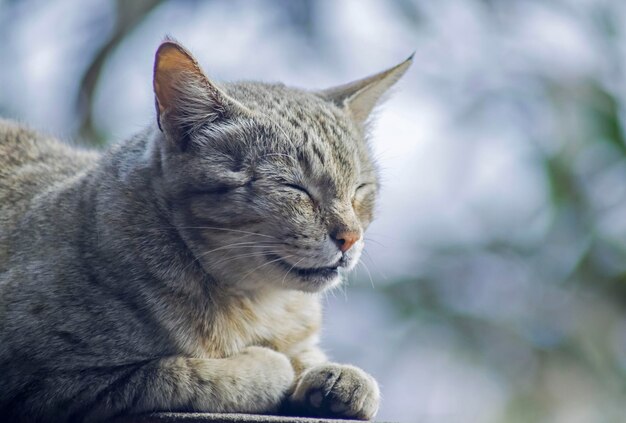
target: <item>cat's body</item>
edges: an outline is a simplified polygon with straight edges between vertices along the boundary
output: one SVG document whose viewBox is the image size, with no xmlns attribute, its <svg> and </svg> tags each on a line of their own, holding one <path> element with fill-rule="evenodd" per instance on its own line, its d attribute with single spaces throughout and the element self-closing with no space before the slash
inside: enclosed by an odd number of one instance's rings
<svg viewBox="0 0 626 423">
<path fill-rule="evenodd" d="M 357 242 L 356 221 L 366 226 L 371 216 L 370 193 L 351 198 L 353 210 L 347 218 L 346 205 L 338 200 L 328 201 L 328 209 L 316 203 L 327 196 L 339 198 L 360 183 L 355 174 L 375 183 L 375 171 L 365 144 L 334 146 L 348 136 L 361 137 L 359 126 L 341 118 L 342 109 L 304 91 L 263 84 L 231 84 L 218 88 L 204 79 L 188 54 L 174 43 L 165 43 L 159 56 L 166 69 L 154 71 L 160 130 L 156 125 L 103 153 L 74 149 L 7 121 L 0 121 L 0 416 L 17 420 L 100 420 L 127 413 L 166 410 L 268 412 L 286 403 L 309 413 L 370 418 L 377 409 L 378 391 L 372 378 L 354 367 L 327 363 L 317 344 L 321 315 L 318 291 L 336 282 L 337 266 L 347 266 Z M 330 191 L 317 190 L 311 199 L 293 190 L 279 197 L 275 185 L 296 162 L 308 169 L 306 173 Z M 322 226 L 339 225 L 341 235 L 295 231 L 301 225 L 315 227 L 307 218 Z M 325 267 L 325 257 L 340 257 L 338 264 Z M 268 216 L 273 213 L 285 215 L 274 222 Z M 198 95 L 198 80 L 207 92 Z M 335 175 L 328 167 L 342 170 Z"/>
</svg>

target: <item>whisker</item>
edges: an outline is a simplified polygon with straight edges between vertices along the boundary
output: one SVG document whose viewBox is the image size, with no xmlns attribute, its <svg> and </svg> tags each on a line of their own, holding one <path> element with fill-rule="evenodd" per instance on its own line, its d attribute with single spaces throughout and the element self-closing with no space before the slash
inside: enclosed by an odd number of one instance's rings
<svg viewBox="0 0 626 423">
<path fill-rule="evenodd" d="M 329 297 L 332 293 L 333 298 L 336 298 L 335 289 L 328 289 L 323 292 L 324 297 L 324 301 L 328 302 L 329 301 Z"/>
<path fill-rule="evenodd" d="M 349 276 L 347 275 L 342 275 L 342 281 L 331 289 L 326 291 L 332 291 L 333 297 L 333 298 L 337 298 L 335 291 L 340 291 L 343 295 L 344 299 L 347 303 L 348 298 L 347 297 L 347 284 Z"/>
<path fill-rule="evenodd" d="M 259 251 L 251 253 L 243 254 L 232 256 L 226 258 L 209 264 L 209 269 L 213 269 L 217 266 L 228 262 L 238 260 L 238 259 L 250 257 L 250 258 L 257 257 L 261 257 L 265 256 L 269 253 L 270 254 L 277 254 L 281 252 L 277 250 L 265 250 L 263 251 Z"/>
<path fill-rule="evenodd" d="M 247 242 L 241 242 L 227 245 L 216 248 L 202 253 L 195 257 L 193 261 L 186 266 L 183 270 L 185 270 L 191 265 L 197 262 L 201 259 L 212 253 L 222 250 L 236 248 L 263 248 L 272 247 L 276 245 L 280 245 L 282 243 L 266 243 L 268 242 L 262 244 L 255 241 L 249 241 Z"/>
<path fill-rule="evenodd" d="M 302 258 L 294 264 L 291 267 L 285 274 L 281 282 L 281 285 L 284 284 L 285 281 L 287 276 L 291 271 L 294 267 L 295 267 L 307 257 L 304 257 Z"/>
<path fill-rule="evenodd" d="M 348 302 L 347 288 L 347 284 L 342 284 L 340 289 L 343 294 L 345 303 L 346 302 Z"/>
<path fill-rule="evenodd" d="M 390 240 L 397 241 L 399 239 L 392 236 L 391 235 L 374 232 L 368 230 L 368 234 L 371 235 L 373 235 L 377 237 L 384 237 Z"/>
<path fill-rule="evenodd" d="M 238 247 L 242 248 L 261 247 L 278 245 L 282 243 L 266 243 L 268 242 L 262 244 L 255 241 L 244 241 L 246 242 L 241 242 L 230 244 L 213 249 L 202 253 L 201 255 L 205 255 L 213 252 L 225 249 L 234 248 Z"/>
<path fill-rule="evenodd" d="M 370 262 L 375 268 L 375 269 L 378 273 L 385 281 L 389 280 L 388 276 L 383 272 L 381 271 L 379 267 L 368 252 L 367 250 L 363 250 L 364 256 L 364 258 L 367 258 Z"/>
<path fill-rule="evenodd" d="M 362 264 L 366 271 L 369 277 L 371 284 L 372 288 L 375 289 L 373 279 L 370 271 L 365 263 L 361 261 L 359 261 L 359 264 Z"/>
<path fill-rule="evenodd" d="M 232 232 L 258 236 L 270 238 L 275 239 L 280 239 L 278 238 L 270 235 L 257 233 L 255 232 L 240 230 L 227 228 L 223 228 L 210 226 L 190 226 L 186 227 L 179 227 L 182 229 L 207 229 L 212 230 Z"/>
<path fill-rule="evenodd" d="M 254 272 L 265 266 L 266 266 L 277 261 L 279 261 L 285 258 L 289 258 L 295 256 L 293 255 L 288 255 L 286 256 L 280 257 L 276 259 L 267 262 L 261 265 L 256 267 L 250 271 L 245 274 L 238 282 L 238 283 L 242 282 L 245 278 Z"/>
<path fill-rule="evenodd" d="M 384 244 L 378 241 L 371 238 L 365 237 L 364 239 L 365 241 L 374 243 L 382 247 L 387 247 Z"/>
<path fill-rule="evenodd" d="M 280 240 L 280 238 L 265 234 L 249 231 L 238 229 L 234 229 L 210 226 L 181 226 L 169 225 L 165 226 L 161 225 L 157 226 L 147 226 L 143 224 L 130 224 L 126 223 L 120 228 L 133 230 L 136 229 L 141 229 L 147 232 L 153 232 L 156 230 L 189 229 L 206 229 L 219 231 L 232 232 L 236 233 L 245 234 L 248 236 L 256 236 L 263 237 Z"/>
</svg>

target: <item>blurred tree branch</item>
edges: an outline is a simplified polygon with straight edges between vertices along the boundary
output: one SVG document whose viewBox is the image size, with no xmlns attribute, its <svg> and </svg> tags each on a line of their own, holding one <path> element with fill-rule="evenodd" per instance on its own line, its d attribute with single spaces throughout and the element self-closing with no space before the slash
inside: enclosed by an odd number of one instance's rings
<svg viewBox="0 0 626 423">
<path fill-rule="evenodd" d="M 117 0 L 116 24 L 112 34 L 107 41 L 100 47 L 90 65 L 81 78 L 76 105 L 80 118 L 79 135 L 83 142 L 96 145 L 102 145 L 105 141 L 94 126 L 93 117 L 93 102 L 96 88 L 106 61 L 127 35 L 135 29 L 155 7 L 159 5 L 164 0 L 139 0 L 133 1 Z"/>
</svg>

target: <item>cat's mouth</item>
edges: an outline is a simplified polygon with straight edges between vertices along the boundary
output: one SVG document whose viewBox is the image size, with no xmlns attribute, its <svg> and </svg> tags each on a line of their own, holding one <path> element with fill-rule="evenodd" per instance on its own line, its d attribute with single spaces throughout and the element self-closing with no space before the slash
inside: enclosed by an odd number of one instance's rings
<svg viewBox="0 0 626 423">
<path fill-rule="evenodd" d="M 317 280 L 328 280 L 337 277 L 339 273 L 339 269 L 342 264 L 340 260 L 334 266 L 318 267 L 308 267 L 310 268 L 297 267 L 276 255 L 268 254 L 267 257 L 273 263 L 279 266 L 289 273 L 296 275 L 302 279 Z"/>
</svg>

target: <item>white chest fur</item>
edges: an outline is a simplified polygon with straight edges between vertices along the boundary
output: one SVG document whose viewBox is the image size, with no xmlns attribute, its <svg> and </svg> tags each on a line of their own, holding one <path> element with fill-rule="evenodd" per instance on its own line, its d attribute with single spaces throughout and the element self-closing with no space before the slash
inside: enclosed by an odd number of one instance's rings
<svg viewBox="0 0 626 423">
<path fill-rule="evenodd" d="M 210 358 L 222 358 L 235 354 L 244 348 L 252 345 L 265 346 L 287 354 L 300 349 L 305 345 L 316 342 L 321 323 L 321 307 L 318 295 L 296 291 L 274 291 L 253 297 L 245 296 L 227 296 L 206 319 L 194 325 L 190 341 L 194 356 Z"/>
</svg>

